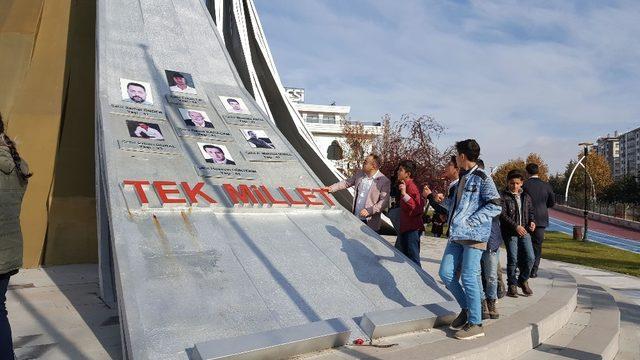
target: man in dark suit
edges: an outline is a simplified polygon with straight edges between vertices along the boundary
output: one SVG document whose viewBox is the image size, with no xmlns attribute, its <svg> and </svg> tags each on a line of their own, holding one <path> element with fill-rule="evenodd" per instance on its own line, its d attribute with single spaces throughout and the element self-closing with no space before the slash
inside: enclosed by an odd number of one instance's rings
<svg viewBox="0 0 640 360">
<path fill-rule="evenodd" d="M 535 258 L 533 267 L 530 275 L 531 279 L 537 277 L 537 273 L 540 261 L 542 246 L 544 239 L 545 230 L 548 225 L 548 208 L 555 206 L 555 198 L 553 190 L 550 184 L 540 179 L 538 175 L 539 171 L 539 166 L 534 163 L 528 163 L 525 168 L 530 178 L 524 184 L 523 189 L 531 197 L 533 204 L 536 222 L 536 227 L 532 234 L 532 242 Z"/>
</svg>

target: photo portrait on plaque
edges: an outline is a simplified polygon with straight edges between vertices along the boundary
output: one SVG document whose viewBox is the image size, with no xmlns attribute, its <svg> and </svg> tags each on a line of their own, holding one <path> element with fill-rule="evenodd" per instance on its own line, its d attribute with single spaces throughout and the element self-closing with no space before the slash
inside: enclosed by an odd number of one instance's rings
<svg viewBox="0 0 640 360">
<path fill-rule="evenodd" d="M 255 148 L 276 149 L 270 138 L 266 134 L 265 130 L 251 129 L 240 129 L 244 137 L 251 146 Z"/>
<path fill-rule="evenodd" d="M 186 126 L 192 127 L 209 128 L 214 128 L 213 124 L 209 118 L 206 112 L 199 110 L 190 109 L 184 108 L 178 108 L 182 118 Z"/>
<path fill-rule="evenodd" d="M 165 70 L 166 77 L 171 91 L 176 93 L 193 94 L 197 94 L 193 80 L 191 74 L 188 73 L 169 70 Z"/>
<path fill-rule="evenodd" d="M 147 122 L 138 121 L 130 120 L 125 120 L 128 128 L 129 134 L 132 138 L 138 138 L 156 140 L 164 141 L 164 137 L 162 133 L 158 124 Z"/>
<path fill-rule="evenodd" d="M 153 100 L 150 83 L 146 82 L 139 81 L 121 78 L 120 80 L 121 92 L 122 100 L 126 102 L 131 102 L 136 104 L 149 105 L 153 105 Z"/>
<path fill-rule="evenodd" d="M 197 142 L 198 146 L 204 158 L 207 163 L 220 164 L 236 165 L 229 153 L 228 149 L 223 145 Z"/>
<path fill-rule="evenodd" d="M 251 114 L 244 102 L 242 98 L 238 97 L 219 96 L 219 97 L 225 108 L 229 113 L 246 114 Z"/>
</svg>

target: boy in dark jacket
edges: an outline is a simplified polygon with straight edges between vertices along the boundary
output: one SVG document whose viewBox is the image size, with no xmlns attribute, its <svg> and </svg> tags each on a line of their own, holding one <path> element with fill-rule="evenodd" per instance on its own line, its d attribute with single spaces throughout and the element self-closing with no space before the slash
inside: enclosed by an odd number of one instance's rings
<svg viewBox="0 0 640 360">
<path fill-rule="evenodd" d="M 420 238 L 424 230 L 423 216 L 425 203 L 416 185 L 413 181 L 412 177 L 416 170 L 416 163 L 410 160 L 404 160 L 399 163 L 397 173 L 398 189 L 400 193 L 398 200 L 400 204 L 400 219 L 399 234 L 394 246 L 420 267 Z"/>
<path fill-rule="evenodd" d="M 522 191 L 524 176 L 520 170 L 511 170 L 507 176 L 507 189 L 502 192 L 502 211 L 500 218 L 502 235 L 507 251 L 508 296 L 517 298 L 517 286 L 522 289 L 524 296 L 529 296 L 533 294 L 528 284 L 528 280 L 535 259 L 530 235 L 528 231 L 534 232 L 535 228 L 535 219 L 534 210 L 530 196 Z M 516 280 L 516 265 L 519 270 L 519 275 Z"/>
</svg>

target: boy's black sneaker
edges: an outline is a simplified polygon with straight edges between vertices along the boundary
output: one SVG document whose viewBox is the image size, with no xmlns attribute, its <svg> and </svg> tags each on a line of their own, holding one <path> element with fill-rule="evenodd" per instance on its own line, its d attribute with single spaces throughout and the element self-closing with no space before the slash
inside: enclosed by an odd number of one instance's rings
<svg viewBox="0 0 640 360">
<path fill-rule="evenodd" d="M 463 309 L 457 317 L 451 323 L 449 327 L 452 330 L 459 330 L 463 328 L 467 322 L 467 310 Z"/>
<path fill-rule="evenodd" d="M 457 331 L 454 335 L 455 338 L 463 340 L 469 340 L 484 336 L 485 334 L 482 325 L 472 324 L 467 323 L 463 328 Z"/>
</svg>

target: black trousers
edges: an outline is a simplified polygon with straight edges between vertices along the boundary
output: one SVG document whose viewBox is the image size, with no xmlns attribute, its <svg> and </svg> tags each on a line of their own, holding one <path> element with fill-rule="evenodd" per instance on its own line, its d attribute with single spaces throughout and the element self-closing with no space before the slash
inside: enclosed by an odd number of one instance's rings
<svg viewBox="0 0 640 360">
<path fill-rule="evenodd" d="M 9 277 L 5 274 L 0 274 L 0 359 L 7 360 L 14 359 L 11 330 L 7 316 L 7 312 L 5 303 L 6 301 L 6 293 L 9 282 Z"/>
<path fill-rule="evenodd" d="M 532 268 L 532 272 L 537 272 L 539 266 L 544 238 L 545 232 L 546 227 L 536 227 L 535 231 L 531 234 L 532 244 L 534 252 L 534 263 Z"/>
</svg>

